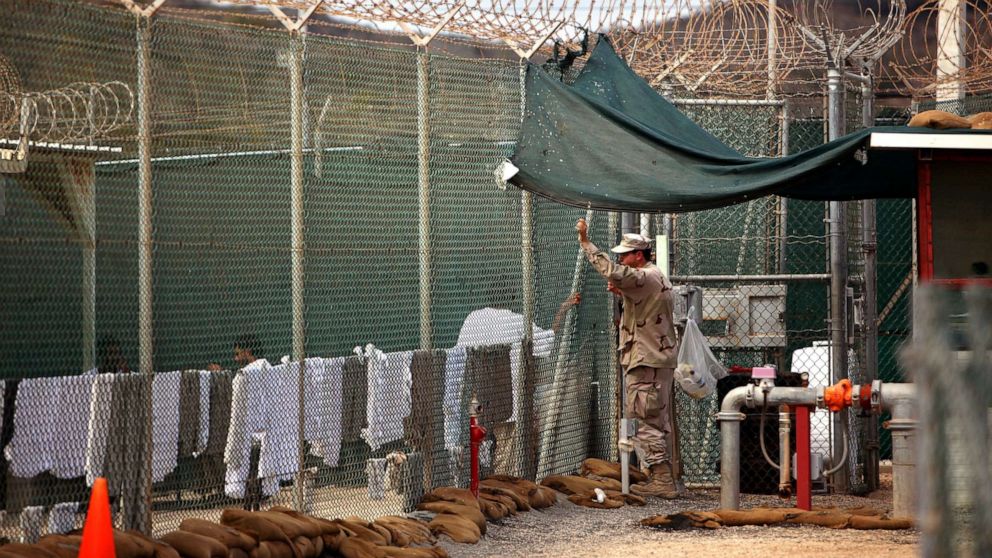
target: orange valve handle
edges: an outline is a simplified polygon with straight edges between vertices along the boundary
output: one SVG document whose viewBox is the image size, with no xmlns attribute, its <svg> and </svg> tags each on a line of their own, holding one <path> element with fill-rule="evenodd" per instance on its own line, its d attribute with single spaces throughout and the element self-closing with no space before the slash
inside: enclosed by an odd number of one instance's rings
<svg viewBox="0 0 992 558">
<path fill-rule="evenodd" d="M 844 379 L 834 385 L 824 388 L 824 403 L 831 412 L 838 412 L 843 408 L 852 406 L 852 382 L 848 379 Z"/>
</svg>

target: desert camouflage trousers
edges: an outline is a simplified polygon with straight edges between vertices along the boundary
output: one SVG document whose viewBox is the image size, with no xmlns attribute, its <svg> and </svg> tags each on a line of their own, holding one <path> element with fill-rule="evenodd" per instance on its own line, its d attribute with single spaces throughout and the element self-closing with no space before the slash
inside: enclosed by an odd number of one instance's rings
<svg viewBox="0 0 992 558">
<path fill-rule="evenodd" d="M 630 369 L 625 373 L 626 395 L 626 417 L 637 419 L 638 428 L 633 441 L 637 453 L 642 462 L 648 466 L 667 461 L 674 463 L 677 450 L 674 446 L 676 438 L 673 432 L 674 405 L 673 392 L 673 368 L 653 368 L 640 366 Z"/>
</svg>

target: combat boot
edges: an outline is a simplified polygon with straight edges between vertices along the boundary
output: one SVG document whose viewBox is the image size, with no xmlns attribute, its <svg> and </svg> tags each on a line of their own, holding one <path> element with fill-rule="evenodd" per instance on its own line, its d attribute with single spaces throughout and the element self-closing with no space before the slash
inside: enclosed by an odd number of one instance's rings
<svg viewBox="0 0 992 558">
<path fill-rule="evenodd" d="M 649 482 L 642 484 L 637 484 L 631 485 L 631 491 L 640 496 L 653 496 L 668 499 L 674 499 L 678 497 L 678 491 L 673 479 L 670 462 L 661 462 L 651 466 L 650 471 L 651 473 Z"/>
</svg>

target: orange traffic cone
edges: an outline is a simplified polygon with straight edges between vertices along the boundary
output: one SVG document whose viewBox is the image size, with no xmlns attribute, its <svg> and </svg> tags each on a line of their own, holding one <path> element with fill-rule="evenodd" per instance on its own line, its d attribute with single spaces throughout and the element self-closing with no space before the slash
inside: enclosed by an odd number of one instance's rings
<svg viewBox="0 0 992 558">
<path fill-rule="evenodd" d="M 107 483 L 106 478 L 96 478 L 93 485 L 87 513 L 84 525 L 82 539 L 78 558 L 116 558 L 114 542 L 114 538 Z"/>
</svg>

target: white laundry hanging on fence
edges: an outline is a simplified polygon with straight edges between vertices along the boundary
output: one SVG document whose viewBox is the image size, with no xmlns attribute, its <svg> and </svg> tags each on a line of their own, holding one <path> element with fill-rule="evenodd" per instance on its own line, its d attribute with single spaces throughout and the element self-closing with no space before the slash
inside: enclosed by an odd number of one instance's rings
<svg viewBox="0 0 992 558">
<path fill-rule="evenodd" d="M 367 415 L 367 427 L 362 429 L 362 436 L 373 451 L 385 444 L 403 438 L 404 433 L 403 419 L 410 415 L 411 407 L 411 367 L 413 351 L 386 354 L 370 344 L 365 347 L 365 356 L 368 362 Z"/>
<path fill-rule="evenodd" d="M 5 449 L 5 455 L 9 463 L 11 473 L 16 477 L 30 478 L 48 470 L 52 465 L 51 452 L 53 427 L 52 418 L 53 402 L 58 401 L 58 378 L 31 378 L 20 381 L 16 399 L 13 419 L 14 425 L 14 435 Z"/>
<path fill-rule="evenodd" d="M 225 493 L 231 498 L 243 498 L 249 474 L 252 441 L 257 440 L 266 448 L 266 436 L 272 413 L 277 404 L 272 398 L 278 398 L 277 391 L 279 387 L 271 366 L 266 359 L 259 359 L 239 370 L 232 383 L 232 393 L 231 414 L 227 441 L 224 456 L 226 468 L 225 477 Z M 278 490 L 278 479 L 267 477 L 263 483 L 263 491 L 270 496 Z M 259 477 L 263 476 L 260 454 Z M 270 442 L 267 449 L 273 449 Z"/>
<path fill-rule="evenodd" d="M 314 455 L 322 458 L 327 466 L 333 467 L 337 466 L 340 454 L 342 438 L 343 357 L 326 359 L 321 374 L 315 378 L 312 394 L 307 394 L 307 404 L 313 401 L 318 404 L 316 411 L 318 429 L 306 437 L 311 444 L 311 450 Z"/>
<path fill-rule="evenodd" d="M 465 347 L 455 347 L 448 350 L 445 366 L 444 391 L 443 400 L 445 448 L 449 450 L 460 447 L 460 436 L 463 426 L 465 411 L 462 404 L 462 393 L 467 352 Z"/>
<path fill-rule="evenodd" d="M 90 409 L 87 431 L 87 439 L 85 465 L 86 479 L 88 485 L 92 485 L 96 478 L 103 476 L 103 472 L 113 400 L 113 386 L 118 374 L 113 373 L 95 375 L 91 392 Z"/>
<path fill-rule="evenodd" d="M 160 482 L 177 467 L 179 428 L 181 406 L 180 395 L 180 385 L 182 372 L 177 371 L 154 374 L 152 382 L 152 470 L 152 482 Z"/>
</svg>

